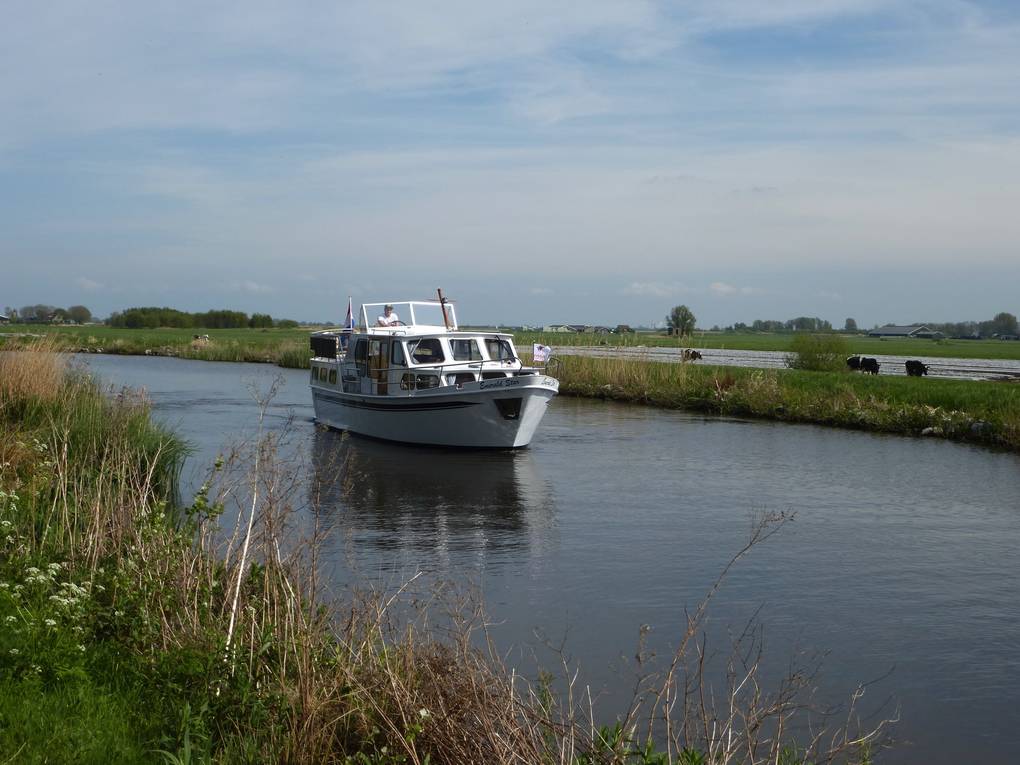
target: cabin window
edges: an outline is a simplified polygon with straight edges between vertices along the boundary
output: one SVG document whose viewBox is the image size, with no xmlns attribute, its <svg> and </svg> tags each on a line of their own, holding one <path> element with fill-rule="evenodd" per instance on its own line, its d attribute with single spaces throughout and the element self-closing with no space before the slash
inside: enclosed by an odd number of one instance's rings
<svg viewBox="0 0 1020 765">
<path fill-rule="evenodd" d="M 409 348 L 412 358 L 416 364 L 428 364 L 441 363 L 446 359 L 439 338 L 423 338 L 423 339 L 409 343 Z"/>
<path fill-rule="evenodd" d="M 355 362 L 363 363 L 367 361 L 368 353 L 368 341 L 363 339 L 355 343 L 354 356 Z"/>
<path fill-rule="evenodd" d="M 429 389 L 439 387 L 439 378 L 437 375 L 425 374 L 420 374 L 416 376 L 416 387 L 418 390 Z"/>
<path fill-rule="evenodd" d="M 483 358 L 479 347 L 474 339 L 451 339 L 450 344 L 454 361 L 481 361 Z"/>
<path fill-rule="evenodd" d="M 391 362 L 393 366 L 406 367 L 407 363 L 405 357 L 402 342 L 394 342 L 393 344 Z"/>
<path fill-rule="evenodd" d="M 337 371 L 334 369 L 330 369 L 328 375 L 328 381 L 330 385 L 335 385 L 337 381 Z"/>
<path fill-rule="evenodd" d="M 415 374 L 408 372 L 402 375 L 400 385 L 401 390 L 415 390 Z"/>
<path fill-rule="evenodd" d="M 468 373 L 462 372 L 461 373 L 451 374 L 446 376 L 448 386 L 449 385 L 455 385 L 459 386 L 468 383 L 475 382 L 476 380 L 474 373 L 466 372 Z"/>
<path fill-rule="evenodd" d="M 369 344 L 367 339 L 359 339 L 356 343 L 354 349 L 354 359 L 356 363 L 358 377 L 365 377 L 368 373 L 368 348 Z"/>
<path fill-rule="evenodd" d="M 500 338 L 486 338 L 485 343 L 489 358 L 494 361 L 515 361 L 516 357 L 510 344 L 507 340 Z"/>
</svg>

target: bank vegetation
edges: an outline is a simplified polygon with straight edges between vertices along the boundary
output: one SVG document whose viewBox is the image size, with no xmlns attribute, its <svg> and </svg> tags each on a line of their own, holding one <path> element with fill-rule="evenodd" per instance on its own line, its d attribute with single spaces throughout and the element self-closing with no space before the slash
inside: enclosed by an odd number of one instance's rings
<svg viewBox="0 0 1020 765">
<path fill-rule="evenodd" d="M 568 356 L 556 360 L 549 372 L 559 378 L 561 394 L 607 399 L 721 415 L 817 424 L 895 434 L 934 437 L 992 445 L 1020 451 L 1020 384 L 864 375 L 843 371 L 764 370 L 705 366 L 695 363 L 667 363 L 627 359 Z"/>
<path fill-rule="evenodd" d="M 706 658 L 702 623 L 714 589 L 692 615 L 671 659 L 654 669 L 644 664 L 631 707 L 603 726 L 588 694 L 565 674 L 560 686 L 540 677 L 529 680 L 503 662 L 484 637 L 484 616 L 476 605 L 460 603 L 440 629 L 431 615 L 441 602 L 418 608 L 396 593 L 357 592 L 327 597 L 320 575 L 317 544 L 327 530 L 295 517 L 299 504 L 294 467 L 277 463 L 276 434 L 265 432 L 211 469 L 210 480 L 188 503 L 177 502 L 177 480 L 186 448 L 174 435 L 151 421 L 146 401 L 130 391 L 105 391 L 48 347 L 0 354 L 0 762 L 580 763 L 737 763 L 868 762 L 877 749 L 882 729 L 860 732 L 853 693 L 837 718 L 811 716 L 811 674 L 794 670 L 769 690 L 758 675 L 761 647 L 753 633 L 711 651 L 721 666 Z M 762 516 L 730 565 L 782 527 L 784 516 Z"/>
</svg>

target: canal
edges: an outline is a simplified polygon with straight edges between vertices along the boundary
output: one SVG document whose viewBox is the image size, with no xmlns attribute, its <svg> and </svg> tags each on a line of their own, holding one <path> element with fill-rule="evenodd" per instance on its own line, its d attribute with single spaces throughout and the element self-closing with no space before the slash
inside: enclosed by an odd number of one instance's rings
<svg viewBox="0 0 1020 765">
<path fill-rule="evenodd" d="M 483 595 L 494 641 L 527 671 L 559 661 L 549 645 L 562 646 L 609 721 L 629 700 L 640 627 L 647 624 L 649 647 L 666 656 L 684 629 L 685 609 L 695 609 L 731 556 L 744 544 L 754 516 L 764 511 L 793 513 L 794 519 L 735 566 L 712 603 L 705 630 L 718 650 L 756 614 L 764 636 L 766 677 L 777 678 L 796 656 L 823 657 L 817 680 L 821 702 L 836 703 L 862 682 L 874 681 L 864 699 L 865 724 L 898 714 L 897 747 L 878 761 L 896 763 L 1010 762 L 1020 747 L 1020 456 L 945 441 L 912 439 L 807 426 L 713 418 L 599 401 L 556 398 L 530 449 L 514 452 L 445 451 L 386 444 L 315 428 L 305 371 L 149 357 L 88 356 L 78 359 L 108 384 L 147 389 L 156 416 L 193 445 L 183 478 L 186 492 L 200 484 L 219 452 L 254 433 L 258 409 L 251 391 L 266 391 L 277 376 L 284 383 L 267 409 L 267 425 L 288 431 L 285 447 L 308 486 L 309 510 L 333 523 L 325 550 L 337 589 L 355 582 L 391 588 L 420 572 L 423 582 L 452 581 L 476 586 Z"/>
</svg>

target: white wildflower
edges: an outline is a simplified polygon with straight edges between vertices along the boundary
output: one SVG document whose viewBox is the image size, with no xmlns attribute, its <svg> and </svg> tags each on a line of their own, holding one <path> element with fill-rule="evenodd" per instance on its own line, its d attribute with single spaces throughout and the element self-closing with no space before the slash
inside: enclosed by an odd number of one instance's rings
<svg viewBox="0 0 1020 765">
<path fill-rule="evenodd" d="M 16 656 L 20 654 L 20 653 L 19 649 L 15 648 L 13 648 L 9 650 L 9 654 L 13 656 Z"/>
<path fill-rule="evenodd" d="M 54 627 L 58 624 L 55 620 L 51 619 L 45 619 L 44 622 L 46 626 L 50 627 Z"/>
<path fill-rule="evenodd" d="M 12 624 L 17 621 L 16 617 L 13 615 L 7 615 L 9 616 L 5 617 L 5 622 L 8 624 Z"/>
</svg>

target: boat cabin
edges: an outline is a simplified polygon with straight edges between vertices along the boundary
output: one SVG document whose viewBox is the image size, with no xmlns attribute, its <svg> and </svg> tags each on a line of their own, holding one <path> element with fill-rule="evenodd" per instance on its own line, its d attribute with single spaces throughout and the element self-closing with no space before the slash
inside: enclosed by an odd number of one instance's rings
<svg viewBox="0 0 1020 765">
<path fill-rule="evenodd" d="M 350 394 L 384 396 L 410 396 L 418 392 L 451 387 L 462 390 L 510 387 L 509 378 L 535 375 L 537 370 L 523 367 L 509 333 L 458 331 L 453 305 L 434 301 L 364 304 L 361 313 L 362 323 L 357 333 L 330 330 L 312 335 L 311 385 Z M 408 324 L 399 319 L 392 323 L 383 325 L 391 316 L 407 316 Z"/>
</svg>

